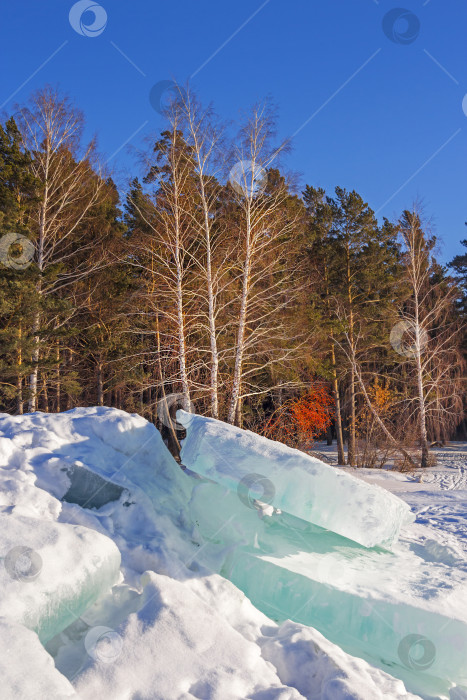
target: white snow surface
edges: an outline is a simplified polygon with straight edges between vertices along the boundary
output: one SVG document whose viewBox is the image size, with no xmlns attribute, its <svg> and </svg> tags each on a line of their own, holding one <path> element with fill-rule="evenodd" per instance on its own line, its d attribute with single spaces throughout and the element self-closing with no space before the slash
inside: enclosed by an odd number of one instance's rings
<svg viewBox="0 0 467 700">
<path fill-rule="evenodd" d="M 9 575 L 8 585 L 0 587 L 0 671 L 2 700 L 31 700 L 100 697 L 111 700 L 235 700 L 293 700 L 300 697 L 315 700 L 368 700 L 414 698 L 467 698 L 460 686 L 436 695 L 409 693 L 403 682 L 342 650 L 311 627 L 288 621 L 278 625 L 254 607 L 235 585 L 200 564 L 202 544 L 195 539 L 187 508 L 198 479 L 183 472 L 168 453 L 156 429 L 139 416 L 101 407 L 71 410 L 66 413 L 0 417 L 0 498 L 1 530 L 2 584 Z M 418 513 L 417 522 L 403 529 L 401 540 L 409 546 L 425 548 L 434 561 L 454 563 L 461 570 L 467 563 L 466 491 L 448 499 L 435 478 L 429 487 L 405 475 L 363 471 L 362 476 L 396 492 Z M 70 486 L 68 474 L 74 465 L 83 467 L 125 488 L 121 498 L 95 510 L 60 501 Z M 49 612 L 58 633 L 43 646 L 34 630 L 38 618 L 43 626 L 48 618 L 44 615 L 45 583 L 51 596 L 63 602 L 64 611 L 54 604 Z M 10 550 L 17 546 L 27 548 L 26 556 L 21 552 L 12 577 Z M 71 585 L 66 591 L 60 587 L 71 571 Z M 96 574 L 103 571 L 110 572 L 108 583 Z M 34 623 L 24 614 L 26 609 L 33 613 Z M 118 575 L 113 567 L 121 557 Z M 70 625 L 70 609 L 75 619 Z"/>
<path fill-rule="evenodd" d="M 1 616 L 0 621 L 0 675 L 1 683 L 0 696 L 6 700 L 15 698 L 33 700 L 31 699 L 64 700 L 68 698 L 79 699 L 71 683 L 55 668 L 53 660 L 41 644 L 36 634 L 25 627 Z"/>
</svg>

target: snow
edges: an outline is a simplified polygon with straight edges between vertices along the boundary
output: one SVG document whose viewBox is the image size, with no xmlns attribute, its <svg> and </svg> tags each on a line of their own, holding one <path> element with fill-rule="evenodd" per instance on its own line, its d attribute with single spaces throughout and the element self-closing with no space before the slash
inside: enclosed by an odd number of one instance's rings
<svg viewBox="0 0 467 700">
<path fill-rule="evenodd" d="M 36 634 L 21 625 L 4 618 L 0 618 L 0 674 L 2 690 L 2 699 L 7 700 L 28 700 L 32 699 L 63 700 L 67 698 L 79 700 L 77 695 L 71 683 L 55 668 L 53 660 L 41 644 Z"/>
<path fill-rule="evenodd" d="M 182 444 L 181 461 L 191 470 L 222 485 L 247 499 L 263 498 L 270 504 L 304 520 L 334 532 L 368 547 L 379 545 L 391 547 L 397 539 L 401 526 L 413 519 L 405 502 L 380 487 L 370 485 L 313 457 L 279 443 L 214 419 L 187 413 L 179 410 L 176 417 L 186 429 L 187 435 Z M 255 494 L 255 487 L 262 490 L 259 496 Z"/>
<path fill-rule="evenodd" d="M 260 613 L 230 584 L 218 576 L 203 577 L 180 582 L 149 572 L 144 578 L 145 584 L 142 609 L 130 616 L 119 632 L 122 638 L 122 655 L 116 665 L 96 664 L 82 676 L 76 688 L 83 700 L 101 697 L 124 698 L 129 683 L 136 679 L 141 696 L 161 700 L 172 698 L 194 698 L 220 700 L 235 698 L 250 698 L 254 700 L 293 700 L 302 698 L 334 700 L 345 698 L 416 698 L 406 691 L 404 685 L 360 660 L 353 659 L 326 640 L 318 632 L 290 622 L 279 628 Z"/>
<path fill-rule="evenodd" d="M 273 609 L 266 617 L 264 602 L 250 600 L 228 577 L 240 577 L 238 561 L 249 556 L 261 568 L 260 579 L 269 579 L 272 592 L 277 586 L 276 568 L 299 595 L 296 570 L 306 567 L 306 581 L 321 586 L 323 609 L 341 610 L 344 594 L 357 599 L 362 627 L 377 617 L 371 606 L 406 602 L 412 615 L 416 606 L 423 617 L 436 614 L 465 623 L 466 538 L 465 492 L 440 489 L 441 480 L 429 484 L 414 482 L 411 476 L 366 470 L 352 476 L 393 490 L 411 505 L 418 521 L 404 525 L 394 550 L 370 549 L 299 519 L 266 503 L 245 504 L 236 494 L 189 471 L 184 472 L 168 453 L 156 429 L 139 416 L 101 407 L 48 415 L 0 416 L 0 517 L 7 520 L 7 543 L 37 551 L 43 563 L 37 576 L 38 562 L 21 554 L 18 566 L 19 577 L 0 588 L 0 672 L 2 679 L 2 699 L 33 698 L 100 697 L 116 700 L 182 699 L 263 700 L 306 698 L 314 700 L 359 700 L 416 698 L 461 700 L 467 694 L 453 676 L 433 675 L 434 664 L 424 673 L 375 652 L 344 643 L 345 622 L 338 639 L 314 628 L 324 623 L 318 614 L 306 624 L 288 620 Z M 69 605 L 78 603 L 90 577 L 94 553 L 112 558 L 118 549 L 120 568 L 92 599 L 73 610 L 73 622 L 42 645 L 23 613 L 28 599 L 44 625 L 48 612 L 39 606 L 39 586 L 53 582 L 44 562 L 58 573 L 57 586 L 71 565 L 73 587 Z M 451 656 L 453 665 L 465 641 L 464 632 L 452 631 L 450 639 L 437 637 L 436 653 L 446 670 L 446 657 Z M 61 629 L 65 618 L 50 606 L 50 623 Z M 72 503 L 62 500 L 74 485 L 80 496 Z M 389 567 L 386 579 L 374 568 L 376 559 Z M 388 561 L 399 559 L 409 571 L 390 569 Z M 99 489 L 100 500 L 87 502 L 92 488 Z M 408 660 L 417 662 L 416 651 L 407 647 Z M 17 598 L 11 596 L 7 588 L 14 585 Z M 458 520 L 449 521 L 449 507 Z M 75 562 L 82 576 L 73 575 Z M 295 554 L 280 547 L 295 547 Z M 95 480 L 88 471 L 105 481 Z"/>
</svg>

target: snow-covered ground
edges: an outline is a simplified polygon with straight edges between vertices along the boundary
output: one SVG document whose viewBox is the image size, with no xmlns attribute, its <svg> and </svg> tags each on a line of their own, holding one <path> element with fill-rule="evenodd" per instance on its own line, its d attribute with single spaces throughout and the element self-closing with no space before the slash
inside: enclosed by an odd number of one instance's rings
<svg viewBox="0 0 467 700">
<path fill-rule="evenodd" d="M 259 611 L 233 583 L 218 574 L 214 559 L 222 555 L 199 535 L 202 523 L 190 520 L 200 492 L 217 488 L 194 474 L 183 472 L 167 452 L 156 429 L 140 417 L 112 409 L 92 408 L 51 415 L 39 414 L 0 417 L 0 559 L 0 671 L 2 699 L 102 698 L 112 700 L 205 700 L 293 700 L 297 698 L 328 700 L 368 700 L 408 698 L 467 698 L 467 689 L 440 685 L 439 693 L 411 693 L 389 666 L 383 670 L 342 650 L 312 627 L 291 621 L 277 623 Z M 358 470 L 357 477 L 384 487 L 409 503 L 417 521 L 402 528 L 400 547 L 426 563 L 423 585 L 429 605 L 448 607 L 451 587 L 456 595 L 467 576 L 466 446 L 458 445 L 438 451 L 438 466 L 425 472 L 422 483 L 415 476 L 377 470 Z M 315 450 L 332 461 L 333 451 L 320 443 Z M 261 524 L 258 512 L 248 511 Z"/>
<path fill-rule="evenodd" d="M 467 562 L 467 443 L 451 442 L 445 448 L 431 448 L 430 454 L 436 457 L 436 465 L 429 468 L 408 473 L 402 473 L 388 469 L 354 469 L 345 467 L 344 470 L 368 482 L 385 488 L 409 503 L 416 518 L 416 524 L 408 529 L 404 536 L 409 537 L 418 532 L 421 539 L 430 539 L 453 548 L 463 562 Z M 325 443 L 316 443 L 312 452 L 332 464 L 337 465 L 337 451 L 335 445 L 329 446 Z"/>
</svg>

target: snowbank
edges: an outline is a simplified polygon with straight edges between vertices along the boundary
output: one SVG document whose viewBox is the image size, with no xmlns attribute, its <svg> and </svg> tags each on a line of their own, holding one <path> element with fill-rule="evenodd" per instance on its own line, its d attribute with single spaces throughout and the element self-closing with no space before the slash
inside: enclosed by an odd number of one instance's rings
<svg viewBox="0 0 467 700">
<path fill-rule="evenodd" d="M 74 622 L 42 646 L 35 633 L 18 624 L 18 620 L 35 625 L 25 619 L 26 605 L 10 596 L 8 606 L 0 588 L 0 607 L 9 618 L 0 625 L 2 693 L 6 700 L 36 697 L 73 697 L 73 687 L 82 698 L 96 696 L 121 700 L 132 698 L 255 700 L 307 698 L 314 700 L 352 700 L 414 698 L 392 674 L 400 674 L 401 667 L 374 660 L 386 670 L 382 671 L 342 650 L 311 627 L 288 621 L 278 625 L 257 609 L 234 584 L 214 572 L 227 576 L 238 551 L 242 558 L 255 550 L 257 563 L 276 555 L 278 566 L 288 568 L 287 583 L 293 587 L 293 557 L 280 547 L 293 545 L 301 565 L 294 536 L 316 543 L 319 534 L 372 557 L 374 552 L 285 513 L 281 516 L 266 504 L 259 510 L 198 475 L 183 472 L 168 453 L 157 430 L 140 417 L 105 408 L 90 408 L 49 415 L 38 413 L 20 417 L 0 416 L 0 516 L 18 527 L 17 535 L 5 539 L 2 557 L 15 547 L 28 547 L 41 558 L 21 551 L 14 571 L 28 581 L 9 576 L 8 586 L 19 586 L 20 598 L 32 597 L 32 610 L 41 610 L 40 620 L 45 621 L 39 588 L 57 572 L 59 579 L 71 566 L 73 595 L 66 599 L 63 590 L 57 596 L 69 607 L 86 598 L 85 589 L 93 573 L 114 570 L 116 549 L 121 559 L 119 582 L 101 580 L 99 592 L 73 611 Z M 435 563 L 429 561 L 414 574 L 413 582 L 420 585 L 420 606 L 466 608 L 458 592 L 463 579 L 455 569 L 436 568 L 430 598 L 428 580 Z M 380 588 L 382 598 L 389 595 L 392 586 L 374 576 L 365 588 L 351 576 L 334 587 L 341 594 L 347 589 L 367 600 L 370 587 Z M 322 560 L 318 575 L 328 591 L 338 569 L 328 566 L 324 552 L 314 548 L 314 563 Z M 242 509 L 240 519 L 231 518 L 224 498 L 233 497 Z M 63 611 L 57 610 L 51 597 L 49 637 L 54 620 L 64 623 Z M 450 682 L 438 680 L 438 697 L 448 698 Z M 450 575 L 455 584 L 446 594 L 441 591 Z M 114 563 L 100 568 L 95 554 Z M 28 672 L 38 685 L 31 694 Z M 361 610 L 360 619 L 368 625 L 367 610 Z M 408 549 L 398 544 L 397 557 Z M 72 503 L 61 500 L 72 491 Z M 407 670 L 408 684 L 415 680 Z M 97 581 L 89 589 L 97 592 Z"/>
<path fill-rule="evenodd" d="M 55 668 L 52 657 L 48 654 L 41 644 L 36 634 L 22 626 L 4 618 L 0 618 L 0 662 L 1 696 L 4 700 L 29 700 L 33 699 L 62 700 L 68 698 L 79 700 L 71 683 Z"/>
<path fill-rule="evenodd" d="M 142 578 L 145 586 L 140 610 L 129 617 L 119 630 L 122 650 L 117 663 L 109 665 L 99 660 L 80 677 L 77 687 L 80 697 L 85 700 L 101 697 L 123 700 L 128 697 L 127 690 L 135 681 L 141 696 L 153 700 L 173 700 L 181 698 L 193 698 L 219 700 L 299 700 L 360 700 L 413 699 L 418 697 L 406 692 L 403 683 L 344 653 L 314 630 L 289 622 L 279 628 L 258 611 L 229 583 L 215 575 L 187 580 L 182 583 L 154 573 L 148 573 Z"/>
</svg>

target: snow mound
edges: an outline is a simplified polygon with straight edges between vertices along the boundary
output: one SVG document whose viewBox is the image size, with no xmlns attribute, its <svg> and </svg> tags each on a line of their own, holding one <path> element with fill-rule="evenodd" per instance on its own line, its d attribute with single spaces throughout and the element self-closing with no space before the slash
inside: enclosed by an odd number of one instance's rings
<svg viewBox="0 0 467 700">
<path fill-rule="evenodd" d="M 297 700 L 303 698 L 312 700 L 411 699 L 418 697 L 406 692 L 403 683 L 371 667 L 365 661 L 353 659 L 314 630 L 289 622 L 279 628 L 258 611 L 229 583 L 214 575 L 180 582 L 148 571 L 143 577 L 144 590 L 139 611 L 131 615 L 118 630 L 121 641 L 121 653 L 117 663 L 110 665 L 98 659 L 80 678 L 76 688 L 82 700 L 104 697 L 120 700 L 125 698 L 129 678 L 137 678 L 140 696 L 158 700 L 174 700 L 180 698 L 193 698 L 219 700 Z"/>
<path fill-rule="evenodd" d="M 55 668 L 53 660 L 43 647 L 35 634 L 23 626 L 0 617 L 0 675 L 2 687 L 2 699 L 7 700 L 28 700 L 32 699 L 63 700 L 67 698 L 79 700 L 71 683 Z"/>
<path fill-rule="evenodd" d="M 259 499 L 306 521 L 332 531 L 367 547 L 379 545 L 391 547 L 398 538 L 401 526 L 414 520 L 406 503 L 386 490 L 369 484 L 300 451 L 217 420 L 187 413 L 179 410 L 176 417 L 188 431 L 182 443 L 181 460 L 187 467 L 248 499 Z M 256 495 L 255 488 L 261 491 Z"/>
<path fill-rule="evenodd" d="M 216 609 L 206 603 L 183 583 L 148 571 L 143 580 L 145 586 L 140 610 L 130 616 L 119 633 L 122 639 L 122 652 L 118 662 L 102 673 L 103 663 L 98 661 L 80 680 L 77 687 L 80 698 L 110 697 L 116 700 L 126 696 L 124 690 L 132 676 L 137 677 L 140 695 L 155 700 L 167 700 L 171 698 L 247 698 L 260 697 L 257 692 L 269 690 L 269 697 L 284 700 L 296 700 L 304 697 L 294 688 L 285 689 L 272 666 L 261 657 L 260 647 L 240 634 L 227 623 Z"/>
<path fill-rule="evenodd" d="M 0 555 L 6 558 L 13 547 L 30 548 L 18 553 L 16 573 L 29 581 L 9 577 L 7 588 L 0 588 L 0 613 L 9 617 L 0 628 L 0 643 L 14 654 L 0 659 L 2 697 L 28 700 L 32 697 L 73 698 L 73 688 L 83 700 L 96 696 L 121 700 L 132 698 L 252 700 L 364 700 L 376 698 L 411 699 L 418 697 L 404 690 L 408 683 L 416 693 L 417 684 L 409 672 L 405 683 L 392 675 L 400 675 L 401 666 L 369 654 L 358 659 L 313 628 L 281 619 L 272 608 L 269 617 L 259 610 L 265 601 L 251 601 L 227 577 L 252 586 L 251 598 L 265 593 L 272 604 L 279 584 L 275 571 L 282 568 L 285 587 L 302 595 L 295 568 L 305 568 L 307 581 L 321 582 L 327 595 L 316 599 L 320 606 L 336 613 L 345 606 L 344 592 L 359 597 L 362 628 L 374 619 L 360 605 L 374 588 L 382 599 L 394 596 L 393 587 L 376 572 L 364 586 L 364 571 L 356 581 L 354 570 L 377 555 L 388 558 L 411 554 L 410 567 L 420 560 L 415 553 L 398 543 L 395 553 L 367 548 L 269 505 L 266 499 L 249 500 L 178 466 L 167 450 L 156 428 L 139 416 L 101 407 L 48 415 L 0 416 L 0 515 L 8 524 Z M 421 612 L 428 603 L 445 611 L 455 606 L 464 611 L 458 575 L 444 563 L 429 562 L 404 581 L 419 587 Z M 39 595 L 39 587 L 51 580 L 52 569 L 62 582 L 71 566 L 72 593 L 65 587 L 54 596 Z M 444 597 L 429 596 L 429 584 L 440 593 L 449 575 L 456 581 Z M 448 698 L 451 682 L 444 677 L 436 685 L 437 697 Z M 53 637 L 66 621 L 59 601 L 65 601 L 73 621 Z M 261 570 L 240 573 L 239 561 L 250 567 L 249 556 Z M 38 690 L 31 693 L 27 677 L 28 665 L 36 678 Z M 96 553 L 114 563 L 100 567 L 92 558 Z M 44 625 L 43 605 L 50 602 L 50 626 Z M 329 552 L 343 578 L 336 583 L 336 568 L 327 564 Z M 80 492 L 71 504 L 65 498 L 75 487 Z M 102 497 L 89 501 L 94 483 Z M 314 579 L 309 569 L 324 561 Z M 25 624 L 39 631 L 46 648 Z M 19 600 L 9 594 L 10 586 L 17 586 Z M 26 619 L 28 610 L 41 612 L 33 619 Z M 9 672 L 1 672 L 5 659 L 10 659 Z M 108 582 L 98 576 L 113 569 Z M 323 622 L 318 613 L 306 623 Z M 357 644 L 353 644 L 351 653 L 359 653 Z M 433 569 L 435 580 L 426 583 Z M 431 558 L 444 558 L 433 550 Z M 122 557 L 119 572 L 116 556 Z"/>
</svg>

